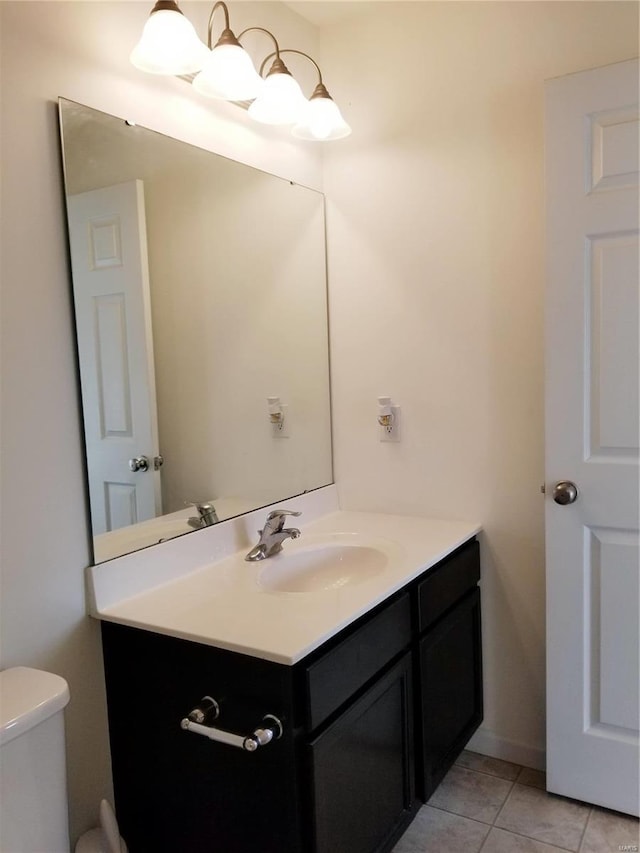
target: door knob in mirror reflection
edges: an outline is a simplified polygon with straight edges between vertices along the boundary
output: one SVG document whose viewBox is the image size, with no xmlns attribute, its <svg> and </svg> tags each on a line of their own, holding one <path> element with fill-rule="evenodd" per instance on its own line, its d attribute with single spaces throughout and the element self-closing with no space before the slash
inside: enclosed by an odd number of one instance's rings
<svg viewBox="0 0 640 853">
<path fill-rule="evenodd" d="M 143 456 L 133 458 L 129 460 L 129 469 L 133 472 L 147 472 L 149 469 L 149 458 L 143 455 Z"/>
<path fill-rule="evenodd" d="M 560 481 L 553 487 L 553 500 L 560 505 L 566 505 L 574 503 L 577 499 L 579 493 L 576 485 L 570 481 Z"/>
</svg>

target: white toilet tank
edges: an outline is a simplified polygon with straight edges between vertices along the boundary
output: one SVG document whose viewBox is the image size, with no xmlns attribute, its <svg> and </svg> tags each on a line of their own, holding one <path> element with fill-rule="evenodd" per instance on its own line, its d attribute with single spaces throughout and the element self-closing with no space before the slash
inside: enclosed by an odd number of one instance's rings
<svg viewBox="0 0 640 853">
<path fill-rule="evenodd" d="M 58 675 L 24 667 L 17 667 L 0 672 L 0 853 L 69 853 L 69 847 L 63 710 L 69 700 L 69 689 L 66 681 Z"/>
</svg>

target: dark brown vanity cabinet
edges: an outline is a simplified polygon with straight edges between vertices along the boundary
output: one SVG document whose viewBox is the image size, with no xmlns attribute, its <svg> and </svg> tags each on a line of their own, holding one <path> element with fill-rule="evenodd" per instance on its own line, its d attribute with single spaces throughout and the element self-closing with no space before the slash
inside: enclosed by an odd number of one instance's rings
<svg viewBox="0 0 640 853">
<path fill-rule="evenodd" d="M 102 624 L 116 808 L 123 835 L 132 853 L 203 853 L 221 849 L 226 853 L 382 853 L 389 852 L 411 821 L 426 790 L 455 757 L 479 722 L 481 707 L 477 572 L 459 569 L 459 560 L 477 564 L 477 545 L 470 543 L 363 617 L 293 667 L 108 622 Z M 208 694 L 217 700 L 221 713 L 209 725 L 240 734 L 250 734 L 268 713 L 282 721 L 282 736 L 250 753 L 182 729 L 179 722 Z M 460 585 L 459 574 L 470 580 Z"/>
</svg>

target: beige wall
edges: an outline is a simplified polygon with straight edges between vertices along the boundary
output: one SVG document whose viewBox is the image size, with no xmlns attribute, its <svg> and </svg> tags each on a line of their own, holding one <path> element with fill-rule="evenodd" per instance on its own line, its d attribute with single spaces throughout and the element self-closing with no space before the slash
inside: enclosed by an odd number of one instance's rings
<svg viewBox="0 0 640 853">
<path fill-rule="evenodd" d="M 327 198 L 336 471 L 342 507 L 478 519 L 485 528 L 483 559 L 483 616 L 486 714 L 475 747 L 525 763 L 542 764 L 544 744 L 544 655 L 543 468 L 543 83 L 544 79 L 632 57 L 638 51 L 638 5 L 634 3 L 542 2 L 397 2 L 367 4 L 367 13 L 322 32 L 323 64 L 331 69 L 332 93 L 344 106 L 354 136 L 331 148 L 324 167 Z M 376 396 L 389 393 L 402 408 L 402 443 L 380 444 L 376 427 Z"/>
<path fill-rule="evenodd" d="M 320 194 L 252 169 L 212 168 L 208 163 L 206 168 L 178 168 L 162 175 L 149 189 L 146 201 L 149 241 L 151 289 L 161 452 L 166 456 L 163 472 L 163 505 L 166 513 L 183 509 L 185 500 L 224 499 L 239 499 L 242 506 L 257 507 L 332 482 L 326 316 L 327 312 L 323 199 Z M 267 396 L 279 395 L 287 407 L 287 438 L 274 438 L 267 412 Z M 170 204 L 158 204 L 160 197 L 171 199 Z"/>
<path fill-rule="evenodd" d="M 63 96 L 116 115 L 128 116 L 141 124 L 316 188 L 322 186 L 318 152 L 289 140 L 280 130 L 259 128 L 233 105 L 205 103 L 182 82 L 143 75 L 128 64 L 128 55 L 152 6 L 151 2 L 0 2 L 2 155 L 2 558 L 2 668 L 23 664 L 52 670 L 68 678 L 72 699 L 66 714 L 72 837 L 96 822 L 99 799 L 111 790 L 99 631 L 96 623 L 85 617 L 84 570 L 89 558 L 81 440 L 57 120 L 57 97 Z M 240 31 L 249 21 L 276 30 L 284 40 L 314 54 L 316 30 L 280 3 L 232 3 L 232 26 Z M 184 2 L 181 6 L 203 35 L 211 4 Z"/>
</svg>

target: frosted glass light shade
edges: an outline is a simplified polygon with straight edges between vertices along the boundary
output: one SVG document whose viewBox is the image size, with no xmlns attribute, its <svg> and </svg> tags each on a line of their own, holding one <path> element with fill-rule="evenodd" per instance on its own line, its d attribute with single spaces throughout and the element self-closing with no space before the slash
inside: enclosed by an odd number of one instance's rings
<svg viewBox="0 0 640 853">
<path fill-rule="evenodd" d="M 209 52 L 201 71 L 193 81 L 193 85 L 197 92 L 207 97 L 220 98 L 233 101 L 251 100 L 257 97 L 263 85 L 264 81 L 256 71 L 248 54 L 240 45 L 223 44 L 215 47 Z"/>
<path fill-rule="evenodd" d="M 312 97 L 308 103 L 300 122 L 293 127 L 292 133 L 295 137 L 308 140 L 325 141 L 343 138 L 351 134 L 351 129 L 342 116 L 338 107 L 330 97 Z"/>
<path fill-rule="evenodd" d="M 253 103 L 249 106 L 248 113 L 254 119 L 262 123 L 276 125 L 292 124 L 300 120 L 307 102 L 299 85 L 291 75 L 286 73 L 272 73 L 264 80 L 261 92 Z"/>
<path fill-rule="evenodd" d="M 162 9 L 152 13 L 146 23 L 140 40 L 130 55 L 130 60 L 135 67 L 147 72 L 162 75 L 177 75 L 195 73 L 201 69 L 210 51 L 198 37 L 193 26 L 183 14 L 178 11 Z"/>
</svg>

